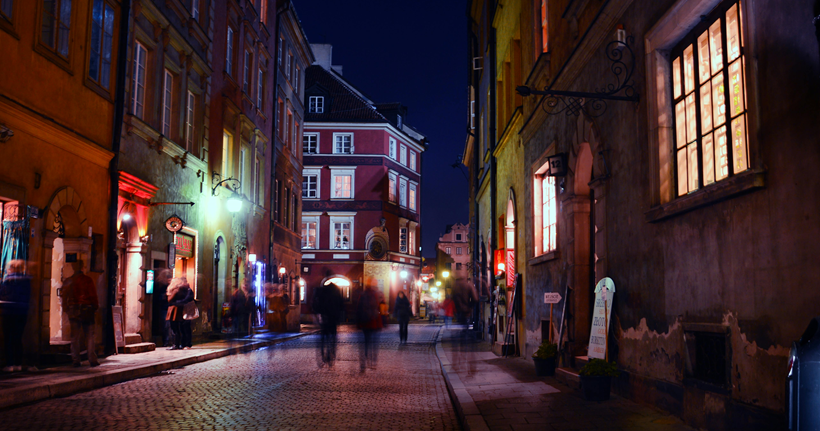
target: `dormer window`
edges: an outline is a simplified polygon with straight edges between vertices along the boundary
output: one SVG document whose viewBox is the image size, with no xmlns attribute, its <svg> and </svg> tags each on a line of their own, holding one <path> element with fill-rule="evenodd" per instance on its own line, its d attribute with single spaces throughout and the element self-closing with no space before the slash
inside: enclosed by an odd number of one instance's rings
<svg viewBox="0 0 820 431">
<path fill-rule="evenodd" d="M 401 115 L 397 115 L 397 126 L 400 130 L 402 127 L 402 117 Z"/>
<path fill-rule="evenodd" d="M 324 113 L 324 96 L 309 96 L 309 113 Z"/>
</svg>

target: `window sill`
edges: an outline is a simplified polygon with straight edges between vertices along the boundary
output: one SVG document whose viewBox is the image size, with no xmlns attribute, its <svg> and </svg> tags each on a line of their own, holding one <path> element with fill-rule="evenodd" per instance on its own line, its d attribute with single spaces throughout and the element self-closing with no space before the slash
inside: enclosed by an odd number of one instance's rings
<svg viewBox="0 0 820 431">
<path fill-rule="evenodd" d="M 35 44 L 34 51 L 41 55 L 59 67 L 65 70 L 68 74 L 72 76 L 74 75 L 70 61 L 68 58 L 63 57 L 42 44 L 38 42 Z M 71 44 L 69 44 L 69 51 L 71 48 Z M 72 52 L 68 52 L 70 57 L 71 53 Z"/>
<path fill-rule="evenodd" d="M 645 213 L 646 220 L 651 223 L 660 221 L 731 198 L 753 190 L 765 187 L 765 169 L 752 169 L 734 177 L 718 182 L 686 196 L 678 198 L 670 202 L 653 208 Z"/>
<path fill-rule="evenodd" d="M 14 22 L 9 20 L 4 16 L 0 16 L 0 29 L 6 32 L 19 41 L 20 37 L 15 28 Z"/>
<path fill-rule="evenodd" d="M 542 264 L 559 258 L 559 253 L 556 249 L 552 251 L 533 258 L 529 259 L 528 264 L 530 266 L 534 266 Z"/>
</svg>

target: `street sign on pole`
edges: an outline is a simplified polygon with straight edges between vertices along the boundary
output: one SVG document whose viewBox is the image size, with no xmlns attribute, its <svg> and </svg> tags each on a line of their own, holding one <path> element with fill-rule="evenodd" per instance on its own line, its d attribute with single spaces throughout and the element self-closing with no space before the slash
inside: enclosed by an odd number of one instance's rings
<svg viewBox="0 0 820 431">
<path fill-rule="evenodd" d="M 554 304 L 559 303 L 562 298 L 559 292 L 545 292 L 544 295 L 544 303 L 547 304 Z"/>
</svg>

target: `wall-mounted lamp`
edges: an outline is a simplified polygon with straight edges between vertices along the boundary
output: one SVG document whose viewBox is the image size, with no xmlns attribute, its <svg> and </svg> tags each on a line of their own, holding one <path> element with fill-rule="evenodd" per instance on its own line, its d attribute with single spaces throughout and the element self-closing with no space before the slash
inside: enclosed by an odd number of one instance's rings
<svg viewBox="0 0 820 431">
<path fill-rule="evenodd" d="M 406 279 L 408 275 L 408 272 L 406 270 L 402 270 L 400 273 L 400 277 L 403 279 Z"/>
<path fill-rule="evenodd" d="M 442 274 L 443 278 L 448 278 L 450 274 L 450 272 L 449 271 L 443 271 Z"/>
<path fill-rule="evenodd" d="M 130 213 L 124 213 L 122 217 L 123 222 L 124 221 L 127 221 L 131 219 L 131 217 Z"/>
<path fill-rule="evenodd" d="M 222 179 L 215 183 L 212 189 L 212 196 L 217 196 L 217 191 L 218 187 L 226 183 L 232 183 L 232 187 L 226 184 L 226 187 L 232 192 L 227 201 L 227 210 L 232 213 L 240 212 L 242 208 L 242 196 L 236 191 L 241 189 L 241 182 L 239 179 L 231 178 Z M 212 179 L 214 182 L 221 177 L 217 172 L 213 172 Z"/>
</svg>

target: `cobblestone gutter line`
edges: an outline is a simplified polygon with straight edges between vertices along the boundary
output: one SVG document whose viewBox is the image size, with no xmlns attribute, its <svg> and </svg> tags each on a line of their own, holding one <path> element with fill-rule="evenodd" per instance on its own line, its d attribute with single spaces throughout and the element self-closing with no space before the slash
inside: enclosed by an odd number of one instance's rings
<svg viewBox="0 0 820 431">
<path fill-rule="evenodd" d="M 460 422 L 465 431 L 489 431 L 489 427 L 481 414 L 473 399 L 460 379 L 452 364 L 444 351 L 441 340 L 444 332 L 443 327 L 440 327 L 437 337 L 435 347 L 437 356 L 441 365 L 441 370 L 445 380 L 447 388 Z"/>
</svg>

